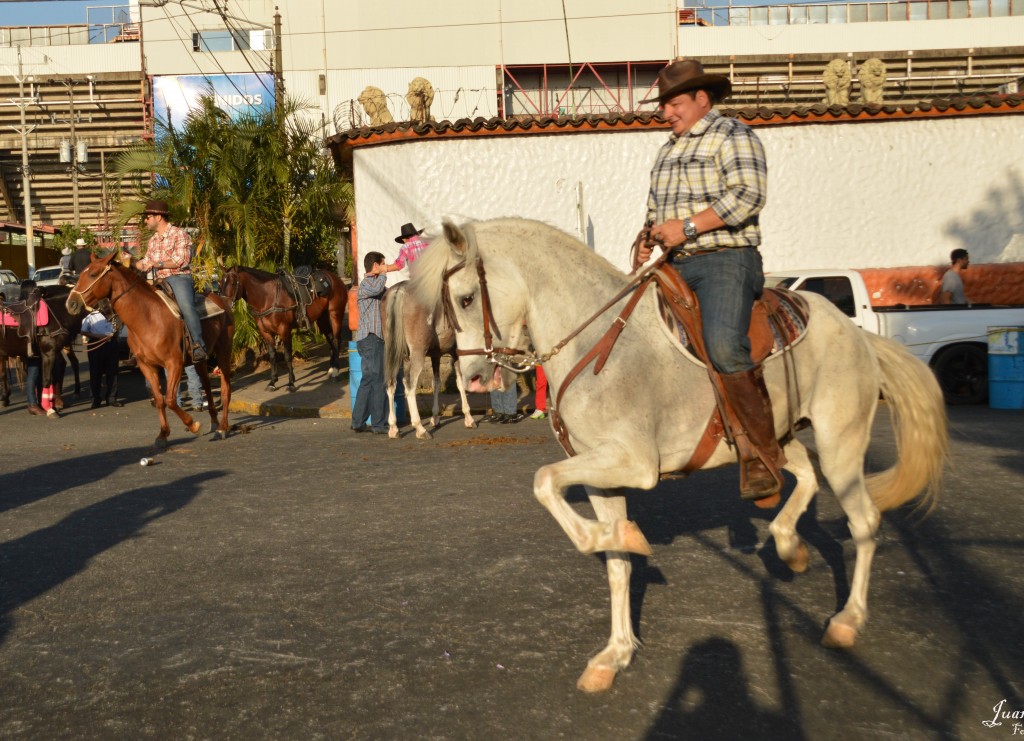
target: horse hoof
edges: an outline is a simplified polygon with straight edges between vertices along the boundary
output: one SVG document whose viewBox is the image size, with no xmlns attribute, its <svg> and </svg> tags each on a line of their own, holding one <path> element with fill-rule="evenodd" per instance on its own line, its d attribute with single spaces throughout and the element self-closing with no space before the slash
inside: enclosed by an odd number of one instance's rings
<svg viewBox="0 0 1024 741">
<path fill-rule="evenodd" d="M 11 404 L 10 403 L 9 399 L 4 399 L 0 400 L 0 407 L 7 407 Z"/>
<path fill-rule="evenodd" d="M 266 388 L 267 391 L 276 391 L 277 389 L 275 385 L 276 384 L 270 383 Z"/>
<path fill-rule="evenodd" d="M 201 434 L 202 424 L 200 421 L 196 420 L 190 425 L 188 425 L 187 429 L 194 434 Z"/>
<path fill-rule="evenodd" d="M 618 522 L 617 531 L 618 539 L 621 545 L 620 550 L 645 556 L 651 556 L 653 552 L 648 542 L 635 522 L 627 520 L 622 520 Z"/>
<path fill-rule="evenodd" d="M 475 420 L 471 418 L 466 418 L 465 423 L 465 427 L 468 429 L 474 429 L 478 426 Z"/>
<path fill-rule="evenodd" d="M 297 391 L 297 387 L 293 384 L 289 384 L 287 387 L 287 391 L 290 393 L 293 393 Z"/>
<path fill-rule="evenodd" d="M 857 631 L 852 627 L 832 619 L 829 623 L 827 630 L 821 641 L 822 645 L 827 648 L 848 649 L 853 647 L 855 643 L 857 635 Z"/>
<path fill-rule="evenodd" d="M 167 439 L 161 436 L 155 440 L 154 447 L 156 450 L 163 451 L 167 449 Z"/>
<path fill-rule="evenodd" d="M 577 682 L 577 688 L 582 691 L 590 693 L 606 692 L 610 690 L 614 681 L 616 674 L 615 670 L 605 667 L 590 667 L 588 666 Z"/>
<path fill-rule="evenodd" d="M 212 434 L 212 441 L 218 441 L 226 438 L 226 435 L 219 430 L 214 429 L 211 430 Z"/>
<path fill-rule="evenodd" d="M 58 411 L 58 410 L 54 408 L 49 408 L 46 413 L 47 418 L 52 419 L 58 418 L 61 416 Z"/>
<path fill-rule="evenodd" d="M 809 561 L 809 552 L 806 545 L 801 540 L 798 544 L 790 558 L 785 560 L 788 567 L 795 573 L 804 573 L 808 567 Z"/>
<path fill-rule="evenodd" d="M 417 439 L 423 440 L 427 440 L 432 439 L 432 435 L 426 429 L 422 429 L 417 431 L 416 435 Z"/>
</svg>

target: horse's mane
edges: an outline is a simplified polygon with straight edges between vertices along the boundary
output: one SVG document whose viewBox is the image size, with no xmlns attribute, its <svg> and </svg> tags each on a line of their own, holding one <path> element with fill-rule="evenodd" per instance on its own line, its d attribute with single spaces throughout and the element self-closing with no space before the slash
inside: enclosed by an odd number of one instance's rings
<svg viewBox="0 0 1024 741">
<path fill-rule="evenodd" d="M 625 282 L 626 276 L 612 264 L 574 237 L 551 225 L 535 220 L 520 218 L 502 218 L 490 220 L 464 223 L 456 228 L 468 239 L 464 256 L 466 264 L 472 264 L 479 254 L 479 246 L 475 237 L 476 233 L 499 232 L 504 235 L 520 235 L 519 243 L 528 244 L 540 239 L 549 244 L 548 251 L 557 254 L 561 260 L 571 259 L 574 264 L 584 263 L 615 281 Z M 431 245 L 423 252 L 411 266 L 412 281 L 411 288 L 420 302 L 426 306 L 435 306 L 440 299 L 450 256 L 450 239 L 458 234 L 453 223 L 446 220 L 443 234 L 431 241 Z"/>
<path fill-rule="evenodd" d="M 254 277 L 262 281 L 275 280 L 279 278 L 278 275 L 264 270 L 252 267 L 238 265 L 238 270 Z"/>
</svg>

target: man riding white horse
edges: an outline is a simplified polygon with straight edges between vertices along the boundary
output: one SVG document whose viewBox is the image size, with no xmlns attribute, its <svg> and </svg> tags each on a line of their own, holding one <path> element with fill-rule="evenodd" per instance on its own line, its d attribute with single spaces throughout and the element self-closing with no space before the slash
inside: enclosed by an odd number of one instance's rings
<svg viewBox="0 0 1024 741">
<path fill-rule="evenodd" d="M 658 76 L 659 93 L 656 99 L 673 132 L 659 152 L 651 173 L 647 225 L 638 238 L 640 265 L 651 257 L 654 242 L 672 251 L 671 263 L 697 296 L 702 311 L 704 343 L 741 425 L 732 431 L 740 454 L 741 495 L 748 500 L 774 496 L 782 486 L 780 469 L 786 460 L 777 442 L 771 404 L 760 367 L 751 360 L 751 346 L 747 335 L 754 301 L 760 297 L 764 284 L 760 245 L 759 214 L 766 201 L 767 169 L 762 143 L 749 127 L 716 111 L 713 106 L 729 95 L 732 86 L 725 76 L 706 74 L 697 60 L 680 60 L 663 69 Z"/>
</svg>

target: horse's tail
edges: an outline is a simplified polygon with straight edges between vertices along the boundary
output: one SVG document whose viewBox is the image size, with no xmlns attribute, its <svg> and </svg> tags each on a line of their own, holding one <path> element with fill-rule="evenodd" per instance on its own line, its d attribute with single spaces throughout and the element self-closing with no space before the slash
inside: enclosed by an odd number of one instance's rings
<svg viewBox="0 0 1024 741">
<path fill-rule="evenodd" d="M 934 506 L 948 452 L 947 418 L 942 392 L 931 370 L 897 342 L 872 334 L 868 335 L 881 368 L 881 392 L 889 407 L 896 441 L 898 460 L 892 468 L 866 477 L 866 484 L 873 502 L 882 511 L 891 510 L 921 495 L 921 505 L 929 509 Z"/>
<path fill-rule="evenodd" d="M 395 382 L 405 359 L 406 347 L 406 340 L 404 326 L 402 319 L 406 289 L 397 286 L 389 291 L 384 320 L 385 324 L 385 383 L 389 385 Z"/>
</svg>

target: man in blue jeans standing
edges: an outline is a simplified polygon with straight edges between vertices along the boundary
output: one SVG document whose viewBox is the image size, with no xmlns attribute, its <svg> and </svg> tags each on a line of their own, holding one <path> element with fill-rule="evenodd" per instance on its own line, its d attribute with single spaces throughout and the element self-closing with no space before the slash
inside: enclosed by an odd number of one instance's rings
<svg viewBox="0 0 1024 741">
<path fill-rule="evenodd" d="M 695 293 L 700 304 L 705 345 L 741 424 L 732 431 L 739 444 L 742 498 L 774 500 L 782 484 L 780 469 L 786 460 L 776 438 L 772 408 L 760 366 L 752 362 L 748 332 L 754 300 L 761 298 L 764 282 L 760 245 L 759 215 L 766 201 L 767 167 L 763 146 L 751 128 L 736 119 L 725 117 L 713 107 L 732 92 L 728 77 L 705 73 L 698 60 L 680 60 L 659 72 L 657 101 L 673 133 L 663 145 L 652 168 L 647 217 L 650 231 L 637 253 L 642 264 L 652 255 L 652 241 L 672 251 L 672 264 Z"/>
<path fill-rule="evenodd" d="M 358 328 L 354 337 L 361 360 L 362 376 L 357 392 L 352 419 L 352 431 L 357 432 L 371 431 L 378 434 L 387 434 L 389 430 L 386 393 L 384 381 L 384 345 L 381 312 L 381 301 L 386 289 L 386 264 L 384 255 L 378 252 L 368 252 L 364 258 L 364 276 L 357 289 Z M 366 423 L 372 419 L 372 428 Z"/>
</svg>

